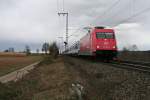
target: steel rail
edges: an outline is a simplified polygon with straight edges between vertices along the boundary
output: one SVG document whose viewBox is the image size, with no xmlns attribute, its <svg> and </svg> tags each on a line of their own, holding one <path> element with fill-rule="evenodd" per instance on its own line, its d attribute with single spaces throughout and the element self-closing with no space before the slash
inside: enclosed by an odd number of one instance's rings
<svg viewBox="0 0 150 100">
<path fill-rule="evenodd" d="M 114 61 L 106 62 L 96 59 L 93 60 L 92 58 L 92 61 L 91 60 L 91 58 L 86 58 L 84 57 L 84 60 L 87 60 L 91 62 L 95 61 L 93 62 L 100 63 L 106 65 L 107 65 L 119 68 L 127 69 L 137 71 L 150 73 L 150 62 L 144 62 L 130 61 L 126 61 L 128 60 L 124 61 L 123 60 L 121 61 Z M 79 59 L 83 59 L 82 57 L 76 57 Z"/>
<path fill-rule="evenodd" d="M 144 72 L 146 72 L 150 73 L 150 67 L 149 63 L 145 63 L 141 62 L 140 64 L 140 62 L 136 62 L 128 61 L 129 62 L 125 61 L 120 61 L 122 62 L 111 62 L 109 63 L 115 67 L 116 65 L 116 67 L 129 69 L 136 70 Z"/>
</svg>

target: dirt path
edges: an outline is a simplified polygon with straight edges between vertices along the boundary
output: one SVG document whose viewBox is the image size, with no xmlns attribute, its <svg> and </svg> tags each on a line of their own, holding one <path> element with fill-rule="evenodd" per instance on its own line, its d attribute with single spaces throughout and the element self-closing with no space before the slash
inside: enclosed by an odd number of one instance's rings
<svg viewBox="0 0 150 100">
<path fill-rule="evenodd" d="M 22 78 L 22 77 L 28 73 L 29 73 L 29 71 L 35 68 L 35 66 L 40 62 L 35 62 L 37 63 L 34 63 L 21 69 L 17 70 L 6 75 L 0 77 L 0 82 L 5 83 L 6 83 L 10 81 L 17 81 L 17 80 Z"/>
</svg>

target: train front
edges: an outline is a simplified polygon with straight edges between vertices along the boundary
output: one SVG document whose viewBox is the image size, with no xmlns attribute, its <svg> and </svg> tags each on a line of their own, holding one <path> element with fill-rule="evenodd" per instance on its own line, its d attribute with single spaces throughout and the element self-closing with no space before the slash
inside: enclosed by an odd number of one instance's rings
<svg viewBox="0 0 150 100">
<path fill-rule="evenodd" d="M 93 33 L 93 44 L 95 51 L 96 56 L 98 56 L 98 57 L 107 59 L 111 60 L 117 57 L 117 45 L 115 35 L 115 33 L 113 29 L 96 28 L 95 28 L 94 32 Z"/>
</svg>

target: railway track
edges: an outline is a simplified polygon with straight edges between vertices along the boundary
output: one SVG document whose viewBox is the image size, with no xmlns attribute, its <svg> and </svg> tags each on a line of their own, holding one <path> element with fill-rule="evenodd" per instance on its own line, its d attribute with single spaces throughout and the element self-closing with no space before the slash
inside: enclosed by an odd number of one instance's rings
<svg viewBox="0 0 150 100">
<path fill-rule="evenodd" d="M 148 62 L 140 62 L 126 61 L 115 61 L 108 63 L 115 67 L 123 68 L 127 69 L 136 70 L 138 71 L 150 73 L 150 63 Z"/>
<path fill-rule="evenodd" d="M 106 65 L 109 65 L 115 67 L 126 69 L 130 70 L 134 70 L 147 73 L 150 73 L 150 62 L 144 62 L 130 61 L 122 61 L 124 60 L 120 61 L 112 61 L 108 63 L 109 62 L 105 62 L 103 61 L 98 59 L 94 59 L 94 60 L 94 62 L 98 63 L 102 63 Z M 92 60 L 89 56 L 89 58 L 87 58 L 83 57 L 85 58 L 81 57 L 77 57 L 75 58 L 82 59 L 90 61 L 93 60 L 93 58 Z"/>
</svg>

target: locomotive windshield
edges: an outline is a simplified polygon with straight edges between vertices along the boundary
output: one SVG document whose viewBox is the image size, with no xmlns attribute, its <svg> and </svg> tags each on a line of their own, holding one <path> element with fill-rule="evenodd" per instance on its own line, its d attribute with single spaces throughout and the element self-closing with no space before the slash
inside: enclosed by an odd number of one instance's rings
<svg viewBox="0 0 150 100">
<path fill-rule="evenodd" d="M 98 39 L 102 39 L 106 38 L 109 39 L 113 39 L 114 37 L 113 33 L 103 32 L 98 32 L 97 31 L 96 36 Z"/>
</svg>

